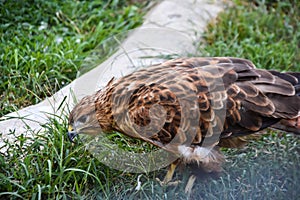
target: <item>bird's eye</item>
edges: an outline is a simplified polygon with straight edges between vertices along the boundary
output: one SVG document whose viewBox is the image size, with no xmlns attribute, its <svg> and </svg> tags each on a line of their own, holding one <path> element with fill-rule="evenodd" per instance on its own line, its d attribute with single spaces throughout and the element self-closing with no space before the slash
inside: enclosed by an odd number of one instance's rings
<svg viewBox="0 0 300 200">
<path fill-rule="evenodd" d="M 77 121 L 81 123 L 85 123 L 87 120 L 87 115 L 84 115 L 80 117 Z"/>
</svg>

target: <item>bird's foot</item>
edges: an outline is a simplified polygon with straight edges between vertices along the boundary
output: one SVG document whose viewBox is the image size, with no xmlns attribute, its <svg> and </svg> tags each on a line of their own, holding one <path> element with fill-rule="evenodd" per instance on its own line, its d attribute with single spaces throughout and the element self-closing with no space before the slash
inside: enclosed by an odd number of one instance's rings
<svg viewBox="0 0 300 200">
<path fill-rule="evenodd" d="M 179 179 L 178 181 L 171 181 L 173 177 L 175 170 L 178 164 L 178 162 L 175 162 L 171 164 L 168 170 L 166 175 L 163 180 L 162 182 L 159 178 L 156 178 L 156 179 L 160 184 L 162 186 L 176 186 L 180 183 Z"/>
<path fill-rule="evenodd" d="M 172 181 L 167 181 L 163 180 L 162 182 L 159 178 L 156 178 L 156 182 L 157 180 L 161 186 L 176 186 L 180 183 L 182 182 L 180 180 Z"/>
</svg>

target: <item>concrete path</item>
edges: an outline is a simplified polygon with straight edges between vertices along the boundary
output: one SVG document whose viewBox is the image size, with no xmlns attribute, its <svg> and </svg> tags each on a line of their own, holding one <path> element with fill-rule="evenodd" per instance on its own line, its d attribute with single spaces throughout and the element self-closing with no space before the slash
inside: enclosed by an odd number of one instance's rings
<svg viewBox="0 0 300 200">
<path fill-rule="evenodd" d="M 44 131 L 41 125 L 48 122 L 50 117 L 57 116 L 67 116 L 74 105 L 74 99 L 80 99 L 86 95 L 91 94 L 103 86 L 113 77 L 119 77 L 135 70 L 139 67 L 150 65 L 164 60 L 163 56 L 177 55 L 184 56 L 191 54 L 195 54 L 196 50 L 195 45 L 199 40 L 208 22 L 217 16 L 218 12 L 222 11 L 224 5 L 222 1 L 214 0 L 165 0 L 160 2 L 146 15 L 144 23 L 140 28 L 128 32 L 129 37 L 122 43 L 115 53 L 102 63 L 87 73 L 84 74 L 70 84 L 60 90 L 51 97 L 46 99 L 38 104 L 30 106 L 13 113 L 11 113 L 1 118 L 0 125 L 0 131 L 3 135 L 0 139 L 0 148 L 4 145 L 3 140 L 7 139 L 13 143 L 16 137 L 9 134 L 12 130 L 17 135 L 24 134 L 27 136 L 31 136 L 38 131 Z M 119 35 L 110 39 L 112 43 L 117 43 Z M 119 36 L 124 36 L 125 34 Z"/>
</svg>

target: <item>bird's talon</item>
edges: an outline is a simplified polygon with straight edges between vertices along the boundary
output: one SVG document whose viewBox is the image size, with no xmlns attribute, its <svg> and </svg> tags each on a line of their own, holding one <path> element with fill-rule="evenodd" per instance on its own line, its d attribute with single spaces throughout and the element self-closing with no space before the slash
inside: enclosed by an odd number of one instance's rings
<svg viewBox="0 0 300 200">
<path fill-rule="evenodd" d="M 156 178 L 156 182 L 157 180 L 161 186 L 176 186 L 180 183 L 182 182 L 180 180 L 174 181 L 162 181 L 158 178 Z"/>
</svg>

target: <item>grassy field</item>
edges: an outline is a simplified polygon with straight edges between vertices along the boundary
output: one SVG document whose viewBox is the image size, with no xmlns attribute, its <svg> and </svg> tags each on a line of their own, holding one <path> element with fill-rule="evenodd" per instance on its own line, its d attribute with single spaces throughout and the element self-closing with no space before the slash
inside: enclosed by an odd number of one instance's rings
<svg viewBox="0 0 300 200">
<path fill-rule="evenodd" d="M 0 83 L 0 116 L 32 104 L 36 104 L 47 96 L 50 96 L 76 78 L 77 71 L 85 57 L 101 42 L 111 36 L 136 27 L 141 24 L 143 13 L 141 9 L 141 4 L 135 4 L 130 1 L 115 0 L 111 1 L 76 1 L 72 0 L 62 1 L 53 1 L 32 0 L 28 1 L 0 1 L 0 72 L 1 76 Z"/>
<path fill-rule="evenodd" d="M 23 135 L 18 138 L 19 143 L 6 143 L 10 157 L 0 153 L 0 199 L 151 199 L 186 199 L 184 189 L 188 176 L 188 171 L 175 174 L 175 178 L 183 181 L 176 187 L 161 187 L 155 178 L 165 175 L 166 169 L 140 175 L 141 189 L 136 192 L 137 179 L 140 174 L 126 173 L 106 167 L 89 153 L 82 144 L 72 144 L 67 141 L 66 135 L 67 119 L 63 117 L 58 121 L 58 117 L 45 125 L 46 133 L 41 134 L 37 133 L 35 139 L 27 138 Z M 300 45 L 300 2 L 295 0 L 278 3 L 246 3 L 238 0 L 233 8 L 228 9 L 209 25 L 199 48 L 199 55 L 210 56 L 233 56 L 251 59 L 259 68 L 300 71 L 300 54 L 298 50 Z M 216 177 L 208 177 L 197 180 L 190 199 L 299 199 L 300 181 L 300 139 L 284 133 L 269 131 L 259 139 L 251 142 L 244 149 L 222 149 L 227 158 L 223 173 Z M 26 54 L 20 54 L 27 49 L 36 47 L 36 51 L 27 51 L 35 54 L 43 49 L 41 41 L 47 40 L 50 51 L 54 51 L 59 45 L 50 44 L 60 32 L 44 32 L 51 35 L 49 39 L 32 40 L 30 44 L 17 40 L 18 50 L 9 51 L 7 45 L 11 43 L 9 35 L 3 36 L 0 51 L 6 51 L 7 54 L 1 52 L 1 65 L 6 64 L 6 68 L 1 67 L 0 70 L 11 70 L 15 73 L 5 73 L 5 78 L 1 80 L 1 88 L 14 87 L 10 91 L 16 95 L 22 89 L 15 78 L 25 76 L 24 81 L 30 81 L 24 74 L 20 75 L 16 66 L 22 66 L 30 72 L 38 69 L 51 61 L 42 58 L 31 67 L 30 59 L 25 61 Z M 78 35 L 70 20 L 75 21 L 84 18 L 86 9 L 93 9 L 88 6 L 78 6 L 84 11 L 72 13 L 75 16 L 64 14 L 63 21 L 58 18 L 58 22 L 54 19 L 47 22 L 51 29 L 58 31 L 65 27 L 76 32 L 66 36 L 72 38 L 69 42 L 63 40 L 62 45 L 70 44 L 70 48 L 58 50 L 60 56 L 67 56 L 69 51 L 81 52 L 79 57 L 74 58 L 75 54 L 71 53 L 67 59 L 55 59 L 49 67 L 54 65 L 61 66 L 55 62 L 69 64 L 73 67 L 58 67 L 61 71 L 56 73 L 65 78 L 58 81 L 66 83 L 75 77 L 75 72 L 72 76 L 70 71 L 76 71 L 86 52 L 94 47 L 97 43 L 84 42 L 84 46 L 75 51 L 71 46 L 76 44 L 76 37 L 89 29 L 85 29 Z M 140 17 L 141 13 L 130 5 L 123 7 L 120 1 L 120 5 L 115 5 L 123 14 L 130 11 L 131 15 L 120 15 L 123 20 L 129 18 L 137 19 L 130 24 L 124 22 L 117 31 L 135 26 L 140 23 Z M 1 16 L 1 26 L 15 26 L 9 31 L 17 33 L 23 29 L 16 23 L 12 24 L 4 23 Z M 38 21 L 30 30 L 35 37 L 42 22 Z M 86 33 L 84 41 L 93 41 L 97 33 Z M 28 89 L 35 94 L 32 103 L 44 97 L 32 89 Z M 45 75 L 47 84 L 51 76 L 58 76 L 54 73 Z M 1 96 L 3 102 L 10 103 L 12 99 Z M 6 113 L 13 107 L 25 106 L 16 104 L 2 113 Z M 44 73 L 53 73 L 47 68 L 43 68 Z M 66 8 L 62 13 L 71 12 Z M 84 27 L 86 22 L 76 27 Z M 38 85 L 44 82 L 33 81 Z M 50 92 L 57 88 L 51 86 Z M 115 22 L 111 22 L 114 26 L 119 27 Z M 22 22 L 22 16 L 26 18 L 26 14 L 19 17 Z M 103 18 L 94 18 L 96 22 Z M 109 10 L 114 5 L 107 5 Z M 45 56 L 40 52 L 39 56 Z M 31 146 L 25 146 L 29 142 Z M 39 73 L 38 78 L 43 76 Z"/>
</svg>

